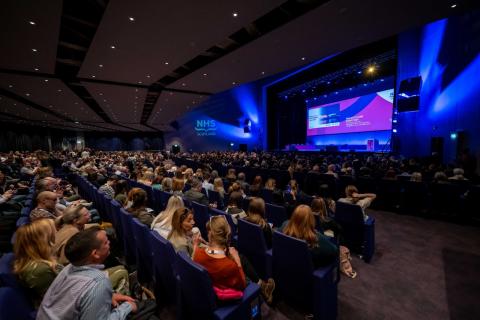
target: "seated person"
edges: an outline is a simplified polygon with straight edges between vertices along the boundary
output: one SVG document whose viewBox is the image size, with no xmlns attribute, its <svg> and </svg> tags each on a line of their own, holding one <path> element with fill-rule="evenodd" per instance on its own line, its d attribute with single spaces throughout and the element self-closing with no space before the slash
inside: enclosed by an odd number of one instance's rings
<svg viewBox="0 0 480 320">
<path fill-rule="evenodd" d="M 151 213 L 153 210 L 147 207 L 147 192 L 140 188 L 132 188 L 128 195 L 128 203 L 131 205 L 126 209 L 130 214 L 148 227 L 150 227 L 152 223 L 154 218 Z"/>
<path fill-rule="evenodd" d="M 113 175 L 109 177 L 105 184 L 101 186 L 98 190 L 104 192 L 104 193 L 109 199 L 113 199 L 115 196 L 115 186 L 119 179 L 118 176 L 114 175 Z"/>
<path fill-rule="evenodd" d="M 85 228 L 85 224 L 89 223 L 90 217 L 90 213 L 83 205 L 79 204 L 75 205 L 72 205 L 66 208 L 63 215 L 57 220 L 57 226 L 58 230 L 55 236 L 55 242 L 53 246 L 53 250 L 54 254 L 58 257 L 58 262 L 63 265 L 65 265 L 69 263 L 64 254 L 65 245 L 70 238 L 75 234 L 79 232 Z"/>
<path fill-rule="evenodd" d="M 110 244 L 105 231 L 96 226 L 82 231 L 72 236 L 65 246 L 65 256 L 71 263 L 60 272 L 50 286 L 43 299 L 37 314 L 37 320 L 44 320 L 94 319 L 125 319 L 130 312 L 136 312 L 137 306 L 133 298 L 113 292 L 111 283 L 103 269 L 103 263 L 110 253 Z"/>
<path fill-rule="evenodd" d="M 262 228 L 266 244 L 268 249 L 272 249 L 272 228 L 269 223 L 265 219 L 265 201 L 261 198 L 252 198 L 250 201 L 247 213 L 247 217 L 244 219 L 247 221 L 258 225 Z"/>
<path fill-rule="evenodd" d="M 275 284 L 271 278 L 266 281 L 260 279 L 251 265 L 244 257 L 240 257 L 237 251 L 234 247 L 229 247 L 231 231 L 230 227 L 224 215 L 212 216 L 207 224 L 208 238 L 208 243 L 206 248 L 199 248 L 195 242 L 193 260 L 203 266 L 207 271 L 211 277 L 213 286 L 223 289 L 228 288 L 243 291 L 247 285 L 246 275 L 249 280 L 260 285 L 262 295 L 268 303 L 272 303 L 272 296 Z"/>
<path fill-rule="evenodd" d="M 311 209 L 314 216 L 318 217 L 317 221 L 323 233 L 328 236 L 335 237 L 340 236 L 342 229 L 340 225 L 328 216 L 328 212 L 326 204 L 324 198 L 313 198 L 311 205 Z"/>
<path fill-rule="evenodd" d="M 126 180 L 119 180 L 115 185 L 115 194 L 114 199 L 123 207 L 126 205 L 128 196 L 128 184 Z"/>
<path fill-rule="evenodd" d="M 47 191 L 43 191 L 38 194 L 36 199 L 37 205 L 30 213 L 30 220 L 33 221 L 43 218 L 55 219 L 61 215 L 56 209 L 57 199 L 58 201 L 58 196 L 55 192 Z"/>
<path fill-rule="evenodd" d="M 345 190 L 346 198 L 341 198 L 337 201 L 341 202 L 358 205 L 362 208 L 363 213 L 364 217 L 364 221 L 368 219 L 368 216 L 366 215 L 365 211 L 376 197 L 376 194 L 371 193 L 367 193 L 363 194 L 358 193 L 358 189 L 356 187 L 352 185 L 348 185 Z"/>
<path fill-rule="evenodd" d="M 194 242 L 199 242 L 201 237 L 198 228 L 196 228 L 196 232 L 194 236 L 192 230 L 195 223 L 193 216 L 193 212 L 186 208 L 178 208 L 174 213 L 172 220 L 172 229 L 167 238 L 172 244 L 176 252 L 181 251 L 185 252 L 192 257 L 193 252 Z"/>
<path fill-rule="evenodd" d="M 315 220 L 312 212 L 309 206 L 305 205 L 299 205 L 294 211 L 290 219 L 283 224 L 283 232 L 287 235 L 301 240 L 305 240 L 312 255 L 313 264 L 315 268 L 328 265 L 334 262 L 339 256 L 339 249 L 326 237 L 315 230 Z"/>
<path fill-rule="evenodd" d="M 184 203 L 181 197 L 177 195 L 172 195 L 169 199 L 166 207 L 164 211 L 157 215 L 152 222 L 151 228 L 160 234 L 163 238 L 167 238 L 172 229 L 172 222 L 173 216 L 176 210 L 184 207 Z"/>
<path fill-rule="evenodd" d="M 57 263 L 52 246 L 55 241 L 55 225 L 53 219 L 47 219 L 43 218 L 24 225 L 18 228 L 16 232 L 16 237 L 14 245 L 14 251 L 15 257 L 13 270 L 19 279 L 21 284 L 27 288 L 35 306 L 38 306 L 47 290 L 57 275 L 63 269 L 62 265 Z"/>
<path fill-rule="evenodd" d="M 242 208 L 242 205 L 243 197 L 242 193 L 238 191 L 233 191 L 230 195 L 227 208 L 225 211 L 232 216 L 232 220 L 236 225 L 238 223 L 237 219 L 242 219 L 248 216 Z"/>
<path fill-rule="evenodd" d="M 195 177 L 192 181 L 191 185 L 191 189 L 190 189 L 184 193 L 184 198 L 188 200 L 197 202 L 198 203 L 209 206 L 209 201 L 207 197 L 204 193 L 201 192 L 202 188 L 202 182 L 200 181 L 196 178 Z"/>
</svg>

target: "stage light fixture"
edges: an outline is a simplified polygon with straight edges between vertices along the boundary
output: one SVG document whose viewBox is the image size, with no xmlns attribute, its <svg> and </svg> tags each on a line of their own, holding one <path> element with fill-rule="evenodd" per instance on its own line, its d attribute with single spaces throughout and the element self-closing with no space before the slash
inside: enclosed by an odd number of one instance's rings
<svg viewBox="0 0 480 320">
<path fill-rule="evenodd" d="M 451 140 L 456 140 L 457 138 L 457 133 L 456 132 L 452 132 L 450 135 Z"/>
<path fill-rule="evenodd" d="M 367 71 L 368 73 L 372 73 L 375 72 L 375 68 L 376 70 L 375 66 L 371 66 L 369 67 L 368 67 Z"/>
<path fill-rule="evenodd" d="M 397 133 L 398 132 L 397 129 L 393 129 L 392 131 L 393 133 Z"/>
</svg>

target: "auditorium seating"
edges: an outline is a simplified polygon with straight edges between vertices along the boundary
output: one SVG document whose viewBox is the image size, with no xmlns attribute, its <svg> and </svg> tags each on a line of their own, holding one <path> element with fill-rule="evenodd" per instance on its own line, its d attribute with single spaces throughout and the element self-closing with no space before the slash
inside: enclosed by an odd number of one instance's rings
<svg viewBox="0 0 480 320">
<path fill-rule="evenodd" d="M 193 214 L 194 214 L 195 225 L 200 229 L 202 237 L 207 240 L 207 236 L 206 223 L 209 221 L 210 217 L 209 211 L 209 207 L 198 203 L 194 201 L 192 203 Z"/>
<path fill-rule="evenodd" d="M 278 228 L 283 224 L 283 222 L 287 220 L 287 216 L 285 207 L 268 203 L 266 203 L 265 206 L 265 211 L 266 219 L 268 222 L 273 224 L 273 227 Z"/>
<path fill-rule="evenodd" d="M 275 230 L 273 234 L 272 266 L 273 276 L 276 283 L 276 293 L 282 297 L 289 304 L 309 313 L 313 313 L 314 319 L 335 319 L 337 315 L 337 287 L 339 279 L 338 267 L 338 263 L 314 270 L 310 252 L 305 241 L 299 240 L 283 234 Z"/>
<path fill-rule="evenodd" d="M 25 294 L 22 289 L 18 288 L 10 287 L 0 287 L 0 319 L 10 320 L 34 320 L 36 317 L 36 312 L 28 298 Z"/>
<path fill-rule="evenodd" d="M 162 237 L 155 231 L 150 231 L 149 233 L 153 255 L 154 278 L 155 282 L 155 294 L 158 305 L 171 305 L 176 303 L 176 295 L 174 294 L 176 291 L 176 276 L 175 272 L 176 254 L 172 244 L 167 240 Z"/>
</svg>

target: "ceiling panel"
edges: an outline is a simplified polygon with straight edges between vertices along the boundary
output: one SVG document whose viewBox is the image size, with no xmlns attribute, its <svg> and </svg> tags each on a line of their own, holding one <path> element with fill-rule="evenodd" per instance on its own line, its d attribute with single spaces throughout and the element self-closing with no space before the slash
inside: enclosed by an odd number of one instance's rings
<svg viewBox="0 0 480 320">
<path fill-rule="evenodd" d="M 155 130 L 153 129 L 138 123 L 119 123 L 122 125 L 128 127 L 133 128 L 140 131 L 154 132 Z"/>
<path fill-rule="evenodd" d="M 0 42 L 2 47 L 0 63 L 0 68 L 4 68 L 29 71 L 34 71 L 50 73 L 54 73 L 58 39 L 59 37 L 60 20 L 62 9 L 62 0 L 56 0 L 42 1 L 34 0 L 2 0 L 0 14 Z M 30 24 L 31 20 L 35 25 Z M 35 53 L 32 49 L 36 49 Z"/>
<path fill-rule="evenodd" d="M 79 73 L 80 77 L 90 77 L 94 76 L 98 79 L 113 80 L 123 82 L 149 84 L 157 80 L 224 39 L 228 36 L 284 2 L 284 0 L 251 0 L 235 1 L 215 0 L 189 1 L 167 0 L 143 0 L 137 1 L 119 0 L 110 1 Z M 133 17 L 136 21 L 130 21 L 128 17 Z M 233 13 L 237 13 L 237 17 L 233 17 Z"/>
<path fill-rule="evenodd" d="M 60 80 L 53 78 L 47 78 L 27 76 L 4 74 L 0 74 L 0 87 L 25 98 L 37 104 L 68 117 L 74 121 L 101 121 L 100 117 L 94 112 Z"/>
<path fill-rule="evenodd" d="M 141 118 L 144 103 L 147 92 L 146 89 L 121 86 L 82 82 L 82 84 L 86 87 L 90 94 L 107 114 L 112 121 L 116 122 L 139 123 Z"/>
<path fill-rule="evenodd" d="M 154 125 L 152 126 L 163 124 L 167 125 L 183 114 L 194 109 L 209 98 L 209 96 L 175 92 L 169 92 L 163 91 L 158 99 L 148 123 Z"/>
<path fill-rule="evenodd" d="M 43 112 L 24 104 L 12 99 L 4 97 L 0 97 L 0 112 L 4 112 L 15 116 L 33 120 L 41 122 L 66 122 L 48 113 Z"/>
<path fill-rule="evenodd" d="M 305 65 L 318 59 L 339 52 L 357 47 L 398 33 L 404 30 L 452 13 L 451 1 L 445 0 L 437 0 L 419 1 L 411 0 L 386 2 L 378 0 L 363 1 L 345 0 L 339 0 L 328 2 L 306 14 L 198 70 L 172 84 L 169 88 L 173 88 L 216 93 L 260 78 Z M 413 11 L 416 15 L 408 15 Z M 409 18 L 405 19 L 406 14 Z"/>
</svg>

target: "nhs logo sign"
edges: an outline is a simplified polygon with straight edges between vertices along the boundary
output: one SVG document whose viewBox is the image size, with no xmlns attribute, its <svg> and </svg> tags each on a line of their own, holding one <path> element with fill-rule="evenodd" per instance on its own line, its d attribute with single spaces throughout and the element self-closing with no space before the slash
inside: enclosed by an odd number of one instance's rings
<svg viewBox="0 0 480 320">
<path fill-rule="evenodd" d="M 216 125 L 216 121 L 214 120 L 196 120 L 195 125 L 195 130 L 197 134 L 197 136 L 212 136 L 216 135 L 217 126 Z"/>
</svg>

